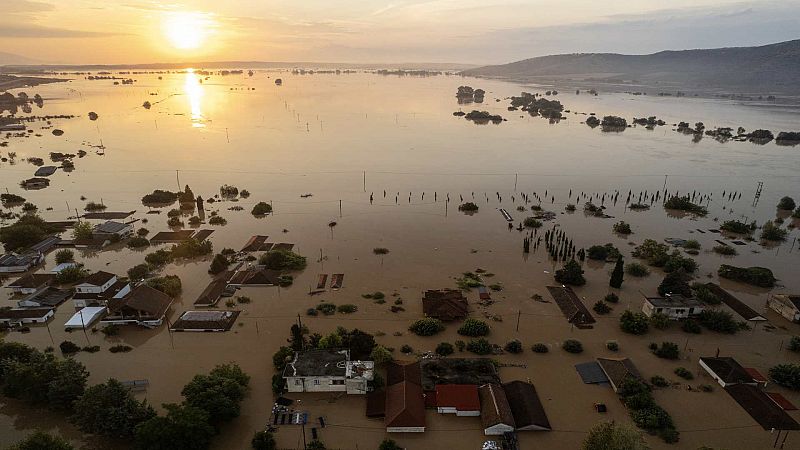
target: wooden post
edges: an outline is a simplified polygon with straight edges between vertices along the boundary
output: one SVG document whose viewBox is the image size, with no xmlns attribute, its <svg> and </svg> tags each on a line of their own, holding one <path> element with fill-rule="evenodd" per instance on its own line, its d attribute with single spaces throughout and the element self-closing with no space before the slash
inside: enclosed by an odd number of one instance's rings
<svg viewBox="0 0 800 450">
<path fill-rule="evenodd" d="M 521 310 L 518 310 L 518 315 L 516 325 L 516 330 L 518 333 L 519 329 L 520 319 L 521 314 Z"/>
</svg>

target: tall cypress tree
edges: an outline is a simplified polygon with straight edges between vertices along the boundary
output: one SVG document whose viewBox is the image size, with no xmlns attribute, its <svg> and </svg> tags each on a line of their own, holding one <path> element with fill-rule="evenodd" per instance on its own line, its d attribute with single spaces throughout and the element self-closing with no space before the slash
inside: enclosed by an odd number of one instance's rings
<svg viewBox="0 0 800 450">
<path fill-rule="evenodd" d="M 623 258 L 620 256 L 617 261 L 611 275 L 609 284 L 611 287 L 619 289 L 622 285 L 624 272 L 623 265 Z"/>
</svg>

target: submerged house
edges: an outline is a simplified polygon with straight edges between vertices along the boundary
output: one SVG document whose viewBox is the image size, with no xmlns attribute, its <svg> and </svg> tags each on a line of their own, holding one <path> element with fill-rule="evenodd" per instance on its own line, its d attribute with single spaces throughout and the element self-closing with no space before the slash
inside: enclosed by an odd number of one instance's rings
<svg viewBox="0 0 800 450">
<path fill-rule="evenodd" d="M 16 308 L 14 309 L 0 309 L 0 325 L 11 327 L 16 326 L 20 326 L 30 324 L 45 323 L 54 316 L 54 308 Z"/>
<path fill-rule="evenodd" d="M 748 371 L 737 362 L 734 358 L 728 357 L 699 357 L 699 364 L 708 374 L 724 388 L 733 385 L 744 384 L 756 386 L 758 383 Z"/>
<path fill-rule="evenodd" d="M 110 299 L 107 303 L 108 314 L 103 318 L 102 323 L 107 324 L 135 324 L 151 328 L 159 326 L 163 323 L 165 316 L 173 301 L 168 295 L 147 285 L 139 285 L 123 297 Z"/>
<path fill-rule="evenodd" d="M 33 294 L 46 288 L 55 282 L 56 274 L 42 274 L 37 273 L 33 274 L 29 274 L 18 279 L 6 286 L 7 289 L 11 289 L 13 294 L 17 294 L 28 295 Z"/>
<path fill-rule="evenodd" d="M 374 361 L 350 361 L 349 350 L 328 350 L 316 349 L 296 352 L 292 361 L 285 367 L 283 375 L 289 392 L 345 392 L 349 394 L 367 394 L 367 382 L 372 380 L 374 375 Z"/>
<path fill-rule="evenodd" d="M 24 272 L 40 264 L 44 261 L 44 254 L 40 252 L 31 252 L 26 254 L 8 253 L 0 256 L 0 273 L 19 273 Z"/>
<path fill-rule="evenodd" d="M 426 428 L 425 405 L 426 401 L 422 386 L 421 366 L 419 362 L 409 363 L 391 362 L 387 369 L 387 386 L 384 392 L 378 391 L 373 394 L 384 396 L 384 424 L 388 433 L 415 433 L 424 432 Z"/>
<path fill-rule="evenodd" d="M 425 292 L 422 300 L 423 306 L 424 315 L 445 321 L 451 321 L 462 320 L 466 318 L 468 314 L 468 303 L 461 290 L 448 289 L 443 290 L 429 290 Z"/>
<path fill-rule="evenodd" d="M 133 233 L 133 228 L 132 224 L 113 221 L 108 221 L 98 225 L 93 229 L 92 234 L 93 239 L 99 241 L 116 241 L 130 237 Z"/>
<path fill-rule="evenodd" d="M 629 358 L 597 358 L 597 364 L 605 375 L 611 385 L 614 392 L 618 392 L 624 381 L 628 378 L 633 378 L 640 381 L 645 381 L 640 373 Z"/>
<path fill-rule="evenodd" d="M 17 302 L 18 306 L 22 308 L 56 307 L 67 300 L 72 294 L 72 290 L 64 290 L 52 287 L 47 287 L 36 292 Z"/>
<path fill-rule="evenodd" d="M 767 301 L 767 306 L 788 320 L 795 323 L 800 323 L 800 295 L 780 294 L 772 294 Z"/>
<path fill-rule="evenodd" d="M 123 297 L 129 294 L 132 286 L 128 282 L 120 281 L 115 274 L 103 271 L 99 271 L 86 277 L 82 282 L 75 286 L 75 294 L 73 297 L 73 303 L 76 309 L 78 309 L 89 306 L 106 306 L 109 300 Z"/>
<path fill-rule="evenodd" d="M 457 416 L 480 416 L 480 401 L 478 393 L 478 386 L 473 384 L 445 384 L 441 385 L 436 385 L 434 399 L 438 414 L 454 414 Z"/>
<path fill-rule="evenodd" d="M 696 315 L 702 312 L 705 308 L 703 303 L 696 299 L 685 297 L 679 294 L 667 294 L 663 297 L 646 297 L 641 311 L 649 317 L 651 317 L 655 314 L 663 314 L 674 320 L 688 318 Z"/>
<path fill-rule="evenodd" d="M 497 384 L 486 384 L 479 387 L 479 394 L 481 406 L 481 419 L 484 430 L 484 434 L 488 436 L 495 435 L 502 435 L 507 432 L 513 432 L 516 427 L 512 411 L 504 390 L 502 386 Z"/>
</svg>

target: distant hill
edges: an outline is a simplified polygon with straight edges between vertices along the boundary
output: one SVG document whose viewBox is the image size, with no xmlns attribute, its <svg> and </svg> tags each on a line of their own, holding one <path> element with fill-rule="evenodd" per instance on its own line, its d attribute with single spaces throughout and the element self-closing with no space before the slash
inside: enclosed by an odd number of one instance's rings
<svg viewBox="0 0 800 450">
<path fill-rule="evenodd" d="M 511 79 L 519 81 L 542 82 L 571 81 L 584 84 L 593 83 L 622 84 L 673 87 L 691 90 L 738 90 L 754 92 L 783 92 L 800 93 L 800 39 L 764 46 L 674 51 L 664 51 L 647 55 L 627 55 L 606 53 L 569 54 L 538 57 L 507 64 L 482 67 L 463 71 L 465 75 Z"/>
<path fill-rule="evenodd" d="M 14 65 L 35 64 L 39 62 L 37 60 L 22 56 L 10 53 L 0 52 L 0 65 Z"/>
</svg>

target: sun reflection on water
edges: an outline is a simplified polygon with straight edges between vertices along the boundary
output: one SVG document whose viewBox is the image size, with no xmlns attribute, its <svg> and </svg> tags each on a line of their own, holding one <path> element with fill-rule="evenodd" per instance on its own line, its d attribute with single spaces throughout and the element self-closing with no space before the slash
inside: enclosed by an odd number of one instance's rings
<svg viewBox="0 0 800 450">
<path fill-rule="evenodd" d="M 195 73 L 193 69 L 189 69 L 186 73 L 184 85 L 184 92 L 188 98 L 191 112 L 191 116 L 192 126 L 196 128 L 201 128 L 205 127 L 205 120 L 202 114 L 202 99 L 204 95 L 204 89 L 202 85 L 200 77 Z"/>
</svg>

